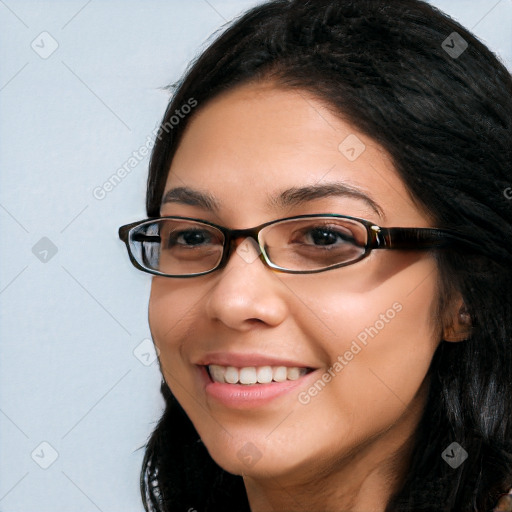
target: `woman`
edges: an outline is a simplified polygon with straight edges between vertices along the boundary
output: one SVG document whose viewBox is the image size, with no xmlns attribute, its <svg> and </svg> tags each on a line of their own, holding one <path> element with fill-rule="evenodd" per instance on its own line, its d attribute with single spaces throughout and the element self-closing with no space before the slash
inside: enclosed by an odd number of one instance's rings
<svg viewBox="0 0 512 512">
<path fill-rule="evenodd" d="M 178 87 L 163 119 L 152 156 L 147 191 L 147 219 L 119 229 L 135 266 L 154 275 L 149 306 L 149 321 L 161 368 L 166 410 L 148 442 L 140 480 L 146 511 L 202 511 L 489 511 L 512 486 L 512 342 L 512 208 L 506 191 L 512 183 L 512 80 L 509 72 L 481 42 L 442 12 L 419 0 L 322 0 L 313 2 L 276 0 L 256 7 L 234 23 L 195 61 Z"/>
</svg>

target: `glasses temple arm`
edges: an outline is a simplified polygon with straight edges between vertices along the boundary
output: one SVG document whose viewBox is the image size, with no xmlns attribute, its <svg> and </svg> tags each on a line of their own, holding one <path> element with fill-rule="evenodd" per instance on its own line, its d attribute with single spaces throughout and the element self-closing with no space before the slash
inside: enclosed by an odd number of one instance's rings
<svg viewBox="0 0 512 512">
<path fill-rule="evenodd" d="M 402 249 L 431 248 L 437 248 L 452 245 L 470 245 L 478 248 L 478 245 L 467 238 L 453 231 L 434 228 L 386 228 L 372 229 L 373 236 L 370 242 L 372 248 Z"/>
<path fill-rule="evenodd" d="M 160 236 L 151 235 L 147 235 L 140 233 L 135 233 L 132 237 L 133 242 L 134 241 L 141 242 L 151 242 L 158 243 L 162 240 Z"/>
</svg>

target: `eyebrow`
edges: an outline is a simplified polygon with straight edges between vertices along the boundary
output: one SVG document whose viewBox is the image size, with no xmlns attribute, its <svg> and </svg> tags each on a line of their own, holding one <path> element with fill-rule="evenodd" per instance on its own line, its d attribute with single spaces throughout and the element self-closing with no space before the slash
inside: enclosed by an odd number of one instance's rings
<svg viewBox="0 0 512 512">
<path fill-rule="evenodd" d="M 302 205 L 312 200 L 330 197 L 346 197 L 363 201 L 381 218 L 385 217 L 382 208 L 368 195 L 362 191 L 345 183 L 337 182 L 331 182 L 331 183 L 289 188 L 269 198 L 268 204 L 270 207 L 283 209 Z M 218 213 L 220 209 L 220 204 L 211 194 L 203 192 L 187 187 L 177 187 L 167 191 L 162 198 L 161 205 L 168 203 L 175 203 L 201 207 L 203 209 Z"/>
<path fill-rule="evenodd" d="M 384 218 L 384 213 L 381 207 L 368 195 L 362 191 L 345 183 L 339 182 L 332 182 L 324 184 L 317 184 L 309 186 L 299 187 L 294 187 L 281 192 L 278 196 L 271 198 L 270 204 L 282 208 L 298 206 L 312 200 L 329 197 L 345 197 L 360 200 L 366 203 L 379 217 Z"/>
<path fill-rule="evenodd" d="M 168 203 L 177 203 L 200 207 L 217 213 L 219 210 L 220 206 L 213 196 L 207 193 L 201 192 L 188 187 L 177 187 L 167 191 L 162 198 L 161 205 Z"/>
</svg>

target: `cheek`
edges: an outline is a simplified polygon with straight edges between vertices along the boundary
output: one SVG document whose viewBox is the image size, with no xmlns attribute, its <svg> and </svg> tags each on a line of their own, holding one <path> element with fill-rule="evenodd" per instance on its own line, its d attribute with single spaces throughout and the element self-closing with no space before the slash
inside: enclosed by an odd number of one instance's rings
<svg viewBox="0 0 512 512">
<path fill-rule="evenodd" d="M 186 357 L 185 342 L 194 338 L 193 327 L 197 323 L 196 316 L 201 295 L 194 290 L 194 285 L 182 281 L 172 282 L 165 278 L 155 278 L 152 283 L 148 312 L 150 329 L 154 343 L 159 352 L 160 369 L 163 377 L 174 395 L 187 412 L 193 409 L 195 404 L 190 399 L 190 392 L 184 390 L 193 389 L 193 377 L 190 371 L 190 360 Z"/>
<path fill-rule="evenodd" d="M 435 261 L 429 256 L 388 251 L 388 254 L 379 254 L 376 259 L 369 258 L 360 265 L 342 268 L 338 275 L 316 274 L 315 282 L 310 284 L 306 282 L 289 283 L 289 287 L 300 300 L 297 304 L 302 313 L 295 311 L 294 318 L 307 338 L 319 340 L 322 336 L 326 341 L 326 348 L 331 355 L 334 349 L 345 350 L 347 340 L 357 339 L 363 344 L 374 339 L 394 338 L 393 346 L 410 346 L 415 337 L 432 341 L 436 328 L 431 315 L 437 299 L 437 289 L 436 284 L 437 270 Z"/>
<path fill-rule="evenodd" d="M 161 352 L 163 356 L 169 343 L 165 340 L 173 339 L 165 334 L 172 329 L 176 317 L 175 312 L 175 305 L 171 303 L 171 299 L 163 293 L 163 287 L 160 286 L 153 280 L 149 302 L 148 311 L 148 320 L 154 343 Z"/>
<path fill-rule="evenodd" d="M 326 393 L 324 398 L 332 402 L 332 410 L 339 410 L 339 404 L 344 404 L 345 410 L 357 415 L 362 411 L 377 410 L 384 411 L 388 406 L 402 408 L 413 399 L 425 378 L 433 355 L 439 342 L 431 315 L 437 296 L 437 290 L 435 284 L 436 270 L 434 262 L 428 258 L 424 258 L 393 273 L 391 279 L 375 280 L 373 289 L 360 293 L 359 289 L 341 285 L 342 290 L 318 295 L 314 304 L 308 305 L 319 313 L 313 322 L 312 315 L 297 316 L 301 322 L 301 330 L 321 348 L 326 360 L 331 361 L 333 377 L 327 387 L 332 388 L 332 393 Z"/>
<path fill-rule="evenodd" d="M 302 330 L 323 349 L 332 365 L 323 375 L 329 382 L 323 384 L 317 381 L 307 389 L 302 389 L 298 399 L 304 408 L 305 430 L 315 437 L 317 449 L 329 454 L 335 443 L 355 445 L 385 430 L 410 414 L 420 414 L 424 401 L 427 382 L 425 378 L 434 352 L 438 344 L 431 321 L 431 306 L 436 297 L 435 268 L 430 261 L 420 261 L 395 274 L 392 279 L 381 282 L 369 293 L 359 293 L 352 290 L 324 295 L 317 307 L 330 327 L 315 331 L 303 320 Z"/>
<path fill-rule="evenodd" d="M 194 292 L 194 288 L 181 282 L 174 282 L 170 283 L 168 279 L 155 277 L 152 283 L 148 311 L 149 324 L 155 344 L 160 351 L 163 359 L 167 359 L 168 353 L 179 350 L 178 340 L 186 338 L 186 333 L 190 323 L 187 319 L 191 318 L 194 314 L 194 307 L 198 300 Z"/>
</svg>

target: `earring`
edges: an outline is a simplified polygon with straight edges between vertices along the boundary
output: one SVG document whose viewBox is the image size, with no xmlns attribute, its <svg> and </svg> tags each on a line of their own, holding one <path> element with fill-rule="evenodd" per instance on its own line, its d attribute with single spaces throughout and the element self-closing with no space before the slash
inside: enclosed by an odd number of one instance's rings
<svg viewBox="0 0 512 512">
<path fill-rule="evenodd" d="M 458 314 L 459 318 L 459 323 L 466 326 L 470 326 L 471 324 L 471 318 L 468 312 L 465 304 L 463 304 L 460 309 Z"/>
</svg>

